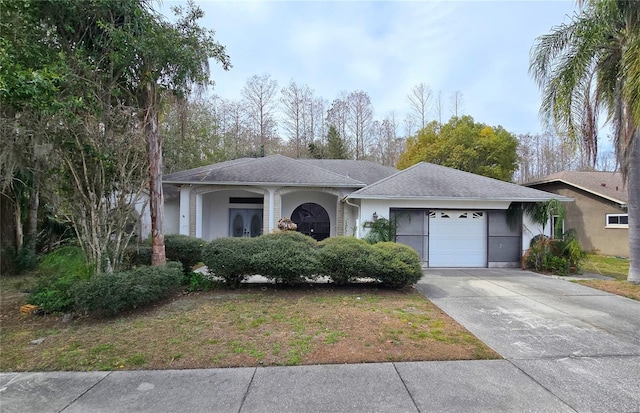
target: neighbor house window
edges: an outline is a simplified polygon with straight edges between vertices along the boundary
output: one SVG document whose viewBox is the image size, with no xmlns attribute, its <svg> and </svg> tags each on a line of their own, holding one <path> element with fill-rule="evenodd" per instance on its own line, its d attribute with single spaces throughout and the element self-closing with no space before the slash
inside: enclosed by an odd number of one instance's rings
<svg viewBox="0 0 640 413">
<path fill-rule="evenodd" d="M 606 214 L 606 223 L 605 228 L 628 228 L 628 214 Z"/>
<path fill-rule="evenodd" d="M 564 220 L 561 216 L 557 215 L 553 215 L 551 218 L 551 233 L 553 236 L 553 238 L 560 239 L 563 237 L 564 231 Z"/>
</svg>

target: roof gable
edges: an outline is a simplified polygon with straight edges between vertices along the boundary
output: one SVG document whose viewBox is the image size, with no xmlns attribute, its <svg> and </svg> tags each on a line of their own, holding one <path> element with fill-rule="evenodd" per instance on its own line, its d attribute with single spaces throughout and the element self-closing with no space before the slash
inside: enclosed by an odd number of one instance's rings
<svg viewBox="0 0 640 413">
<path fill-rule="evenodd" d="M 590 171 L 562 171 L 542 178 L 529 181 L 523 185 L 530 187 L 532 186 L 539 187 L 553 183 L 562 183 L 593 194 L 600 197 L 616 202 L 623 205 L 628 202 L 628 191 L 624 184 L 621 173 L 615 172 Z"/>
<path fill-rule="evenodd" d="M 505 200 L 525 202 L 539 202 L 555 198 L 569 201 L 569 199 L 542 191 L 446 167 L 424 162 L 422 162 L 353 193 L 348 197 L 355 198 L 435 199 L 482 200 Z"/>
</svg>

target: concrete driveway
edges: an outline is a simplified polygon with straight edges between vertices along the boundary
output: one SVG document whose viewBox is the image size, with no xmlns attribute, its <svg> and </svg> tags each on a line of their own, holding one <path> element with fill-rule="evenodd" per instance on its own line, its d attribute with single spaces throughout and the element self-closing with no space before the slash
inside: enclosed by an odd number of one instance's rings
<svg viewBox="0 0 640 413">
<path fill-rule="evenodd" d="M 475 269 L 471 270 L 453 269 L 439 270 L 433 269 L 427 271 L 417 286 L 435 304 L 509 361 L 515 368 L 519 369 L 572 408 L 581 411 L 640 412 L 640 302 L 599 291 L 561 279 L 518 270 Z"/>
</svg>

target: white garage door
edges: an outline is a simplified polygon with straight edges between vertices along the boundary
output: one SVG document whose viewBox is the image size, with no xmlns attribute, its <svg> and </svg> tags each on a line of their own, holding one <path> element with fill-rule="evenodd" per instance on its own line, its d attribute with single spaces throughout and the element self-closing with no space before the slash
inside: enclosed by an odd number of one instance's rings
<svg viewBox="0 0 640 413">
<path fill-rule="evenodd" d="M 487 267 L 487 214 L 483 211 L 430 211 L 429 216 L 429 267 Z"/>
</svg>

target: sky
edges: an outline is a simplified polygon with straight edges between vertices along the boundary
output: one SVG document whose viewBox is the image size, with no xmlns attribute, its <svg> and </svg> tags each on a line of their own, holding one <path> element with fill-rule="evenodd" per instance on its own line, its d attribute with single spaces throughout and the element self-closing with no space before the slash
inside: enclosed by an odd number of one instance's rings
<svg viewBox="0 0 640 413">
<path fill-rule="evenodd" d="M 425 82 L 435 93 L 442 92 L 443 122 L 451 116 L 449 96 L 459 90 L 463 95 L 462 112 L 480 122 L 494 126 L 500 125 L 512 133 L 541 133 L 544 129 L 539 117 L 540 91 L 528 72 L 530 51 L 537 37 L 550 31 L 553 26 L 569 21 L 577 6 L 575 0 L 535 1 L 216 1 L 195 1 L 206 14 L 199 24 L 216 31 L 215 39 L 226 47 L 233 67 L 227 73 L 215 62 L 211 67 L 211 77 L 216 83 L 210 93 L 228 99 L 240 99 L 243 87 L 250 76 L 268 74 L 283 88 L 291 81 L 309 86 L 315 93 L 331 102 L 342 92 L 365 91 L 371 97 L 376 119 L 381 119 L 393 112 L 401 121 L 410 110 L 407 96 L 415 85 Z M 170 16 L 169 6 L 185 3 L 180 1 L 164 0 L 160 12 Z"/>
</svg>

